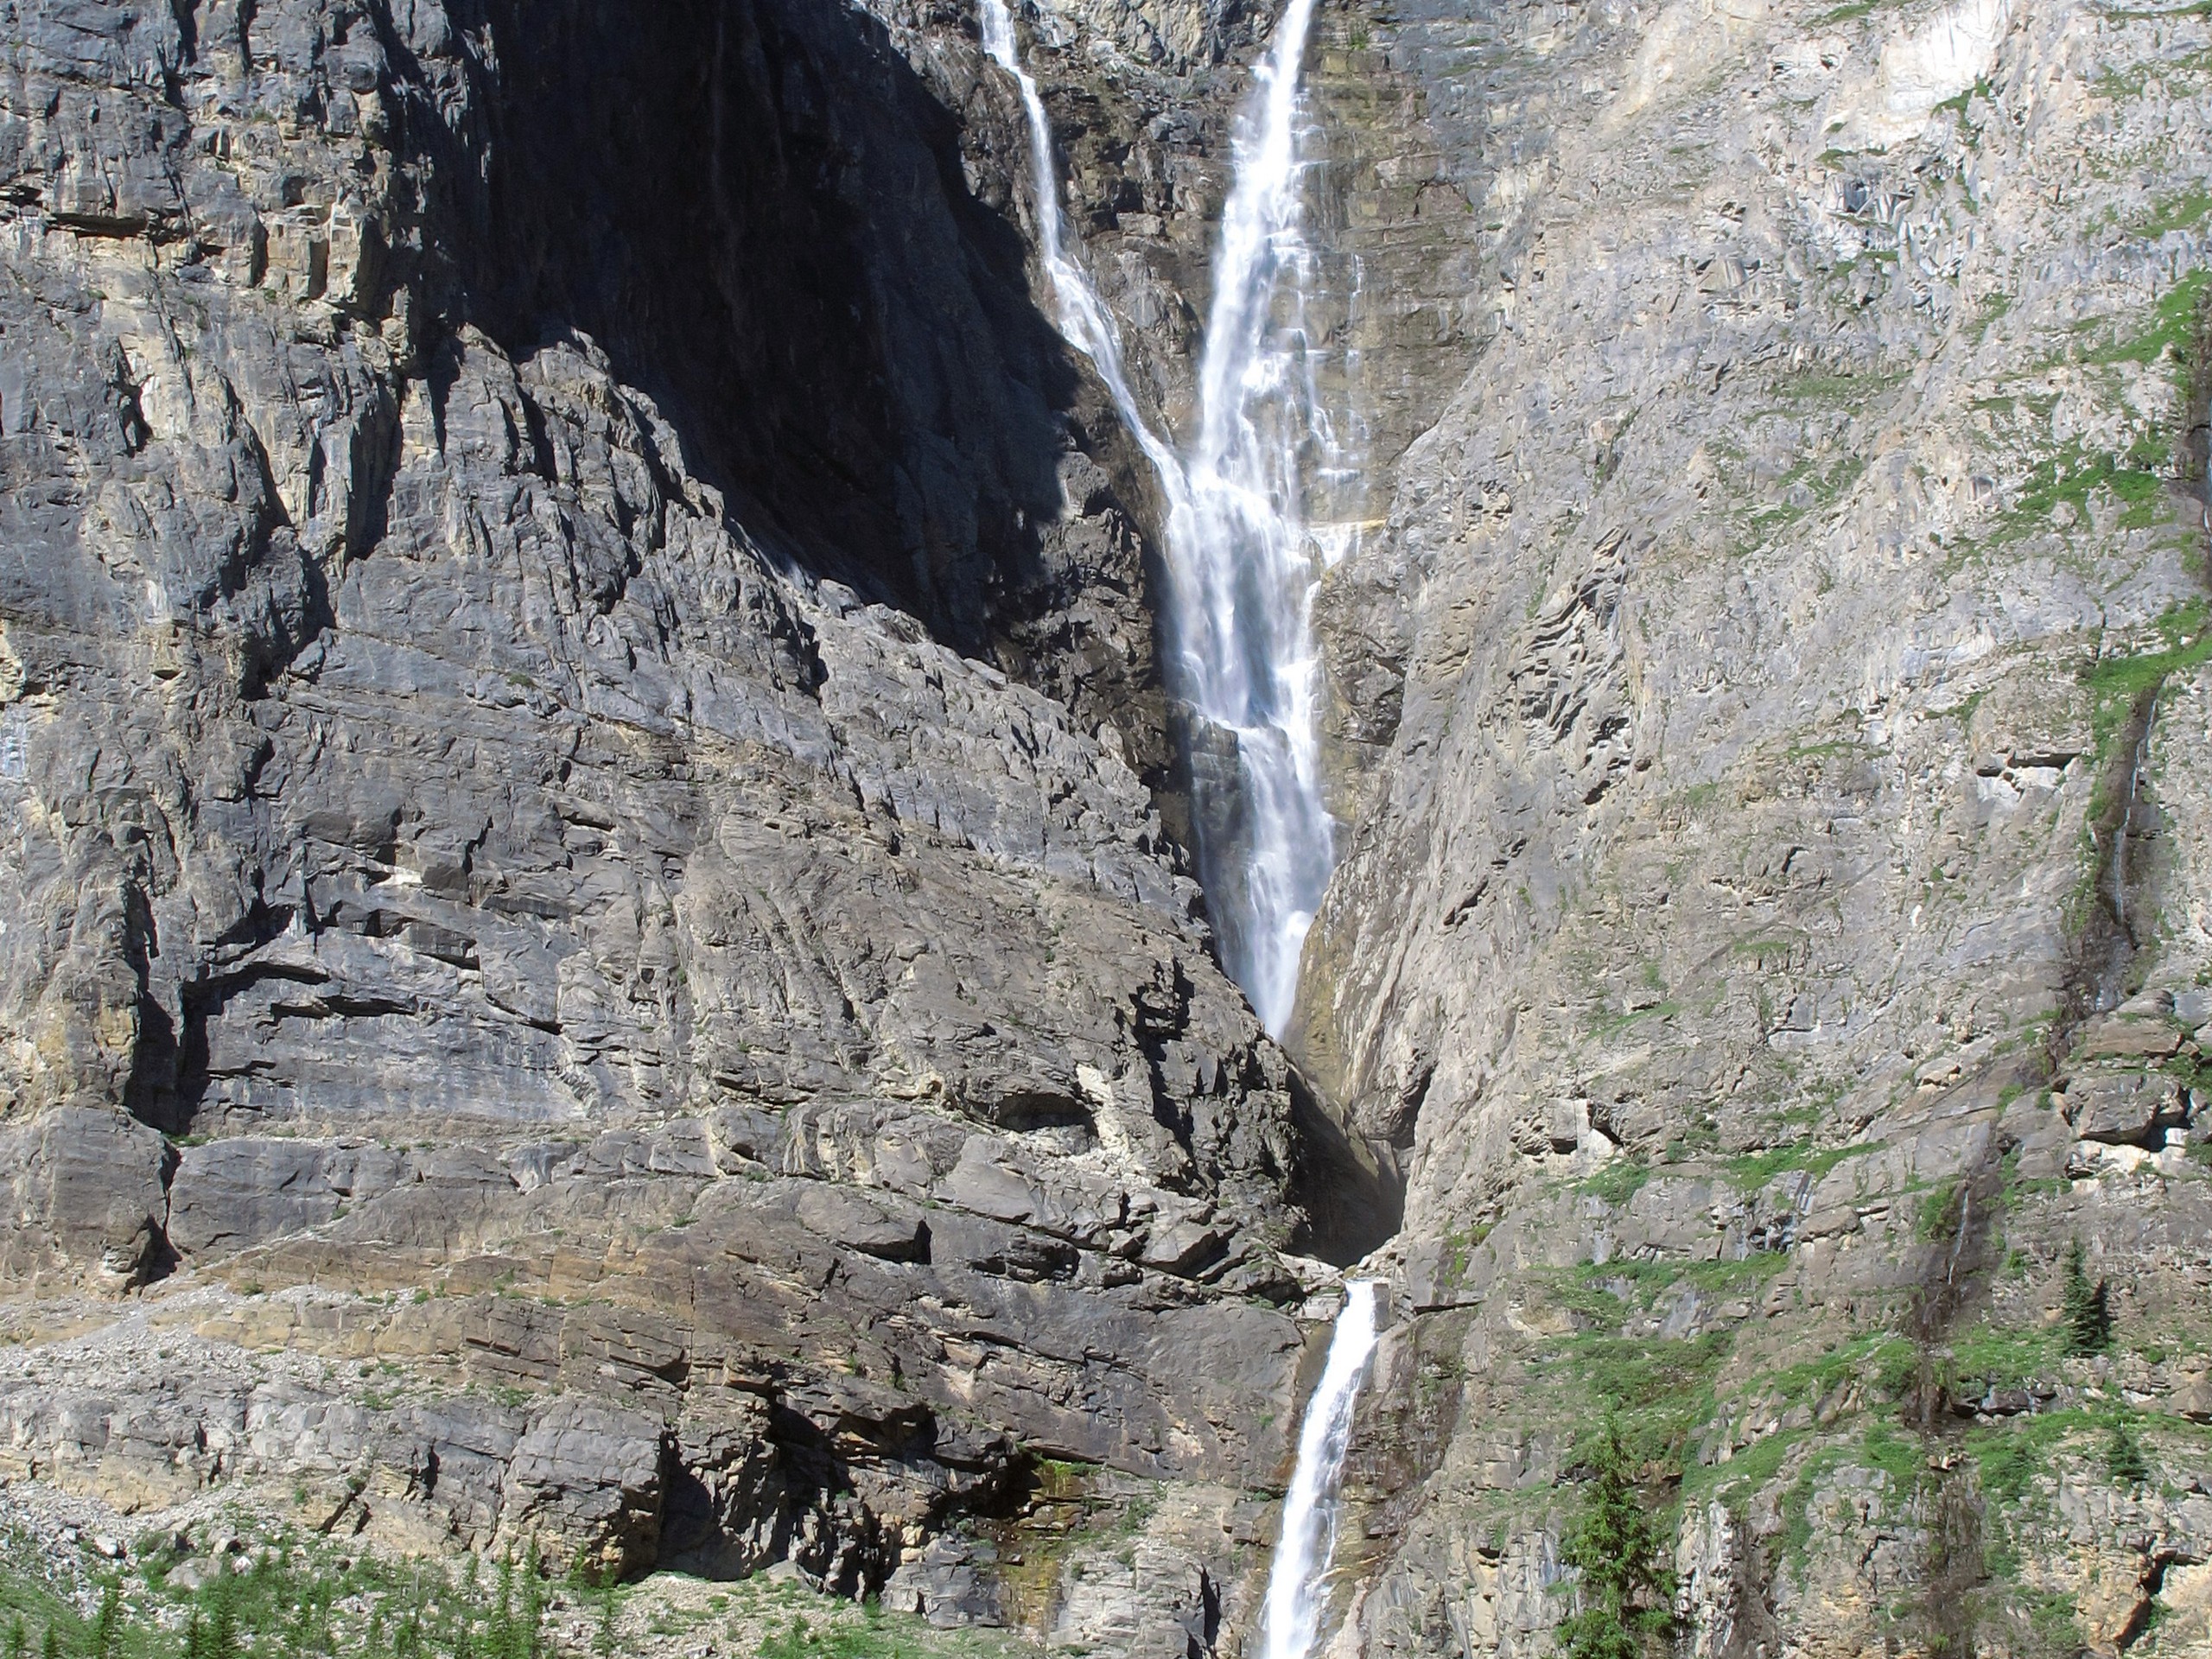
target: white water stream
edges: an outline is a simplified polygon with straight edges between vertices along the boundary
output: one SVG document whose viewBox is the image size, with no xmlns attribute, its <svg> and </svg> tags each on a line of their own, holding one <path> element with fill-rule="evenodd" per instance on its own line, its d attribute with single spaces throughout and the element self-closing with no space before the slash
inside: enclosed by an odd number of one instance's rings
<svg viewBox="0 0 2212 1659">
<path fill-rule="evenodd" d="M 1347 1282 L 1345 1304 L 1338 1316 L 1322 1376 L 1307 1407 L 1262 1609 L 1262 1659 L 1307 1659 L 1319 1631 L 1335 1541 L 1337 1498 L 1352 1426 L 1354 1403 L 1377 1338 L 1378 1281 L 1362 1280 Z"/>
<path fill-rule="evenodd" d="M 1310 610 L 1324 556 L 1304 521 L 1301 468 L 1328 440 L 1314 388 L 1302 315 L 1314 264 L 1300 232 L 1303 171 L 1299 155 L 1299 73 L 1315 0 L 1289 0 L 1232 137 L 1233 179 L 1214 264 L 1212 299 L 1199 367 L 1197 433 L 1184 455 L 1155 432 L 1128 385 L 1115 320 L 1067 248 L 1047 118 L 1035 83 L 1021 66 L 1007 0 L 980 0 L 984 47 L 1019 84 L 1028 124 L 1039 248 L 1060 332 L 1093 362 L 1122 417 L 1159 474 L 1165 501 L 1171 686 L 1200 721 L 1198 746 L 1224 736 L 1233 746 L 1232 776 L 1193 756 L 1201 867 L 1225 963 L 1269 1030 L 1280 1036 L 1293 1013 L 1300 950 L 1334 861 L 1333 823 L 1322 798 L 1315 722 L 1318 664 L 1310 627 Z"/>
</svg>

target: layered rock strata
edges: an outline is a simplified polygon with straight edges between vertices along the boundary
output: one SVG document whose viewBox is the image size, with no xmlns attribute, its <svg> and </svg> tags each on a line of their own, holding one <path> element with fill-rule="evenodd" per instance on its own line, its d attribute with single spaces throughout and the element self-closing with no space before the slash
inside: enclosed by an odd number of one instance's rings
<svg viewBox="0 0 2212 1659">
<path fill-rule="evenodd" d="M 0 1378 L 10 1468 L 130 1505 L 297 1481 L 313 1521 L 410 1545 L 544 1541 L 586 1562 L 737 1573 L 788 1558 L 823 1582 L 1106 1652 L 1237 1646 L 1298 1389 L 1302 1248 L 1372 1243 L 1376 1193 L 1331 1204 L 1360 1141 L 1407 1187 L 1394 1315 L 1357 1431 L 1333 1640 L 1344 1652 L 1541 1654 L 1576 1595 L 1563 1555 L 1597 1420 L 1617 1414 L 1673 1535 L 1684 1644 L 1696 1654 L 2194 1652 L 2208 1637 L 2207 809 L 2203 143 L 2212 41 L 2197 13 L 2063 4 L 1331 7 L 1316 25 L 1310 336 L 1339 442 L 1313 501 L 1333 565 L 1317 603 L 1343 863 L 1307 949 L 1292 1072 L 1206 955 L 1150 633 L 1143 471 L 1027 296 L 1022 126 L 957 10 L 346 6 L 16 7 L 0 107 L 4 852 L 9 1350 Z M 1265 16 L 1196 6 L 1065 3 L 1022 16 L 1087 255 L 1165 427 L 1185 423 L 1232 110 Z"/>
</svg>

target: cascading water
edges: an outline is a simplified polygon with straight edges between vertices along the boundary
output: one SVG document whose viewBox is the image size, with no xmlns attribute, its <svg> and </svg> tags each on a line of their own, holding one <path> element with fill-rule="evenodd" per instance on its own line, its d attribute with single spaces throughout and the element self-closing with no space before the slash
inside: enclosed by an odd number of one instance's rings
<svg viewBox="0 0 2212 1659">
<path fill-rule="evenodd" d="M 1347 1283 L 1345 1302 L 1337 1319 L 1322 1377 L 1308 1404 L 1301 1431 L 1291 1486 L 1285 1499 L 1280 1537 L 1271 1565 L 1262 1616 L 1262 1659 L 1306 1659 L 1315 1640 L 1325 1600 L 1325 1581 L 1334 1548 L 1337 1497 L 1350 1440 L 1357 1395 L 1377 1338 L 1378 1282 L 1365 1279 Z"/>
<path fill-rule="evenodd" d="M 1298 80 L 1314 0 L 1289 0 L 1233 138 L 1234 175 L 1214 267 L 1214 292 L 1199 368 L 1198 429 L 1186 461 L 1154 429 L 1128 385 L 1115 320 L 1066 247 L 1047 118 L 1034 81 L 1021 67 L 1007 0 L 980 0 L 984 47 L 1019 85 L 1028 126 L 1040 254 L 1061 333 L 1095 364 L 1120 414 L 1159 474 L 1165 505 L 1172 688 L 1190 708 L 1199 730 L 1193 750 L 1225 739 L 1225 768 L 1192 754 L 1201 867 L 1225 962 L 1268 1030 L 1281 1035 L 1293 1010 L 1300 948 L 1333 864 L 1333 824 L 1322 799 L 1315 721 L 1317 662 L 1309 618 L 1319 556 L 1302 519 L 1301 467 L 1317 439 L 1326 444 L 1302 322 L 1313 261 L 1302 238 Z"/>
<path fill-rule="evenodd" d="M 1171 620 L 1179 690 L 1200 720 L 1234 739 L 1235 772 L 1226 789 L 1193 766 L 1206 887 L 1228 896 L 1217 919 L 1227 962 L 1268 1028 L 1280 1036 L 1293 1013 L 1300 949 L 1333 865 L 1333 824 L 1322 799 L 1315 718 L 1317 660 L 1309 622 L 1318 563 L 1302 518 L 1301 460 L 1316 433 L 1316 407 L 1302 315 L 1313 262 L 1300 233 L 1303 173 L 1297 152 L 1300 70 L 1314 0 L 1289 0 L 1233 141 L 1234 175 L 1214 265 L 1214 289 L 1199 370 L 1199 425 L 1188 469 L 1190 523 L 1169 532 Z"/>
<path fill-rule="evenodd" d="M 1004 0 L 981 0 L 980 14 L 984 49 L 1017 81 L 1028 128 L 1039 254 L 1052 292 L 1056 323 L 1062 335 L 1092 360 L 1122 418 L 1160 475 L 1169 498 L 1171 517 L 1180 511 L 1185 491 L 1182 466 L 1171 448 L 1153 431 L 1127 381 L 1118 331 L 1111 315 L 1083 270 L 1065 252 L 1066 239 L 1053 162 L 1050 124 L 1038 87 L 1020 60 L 1011 12 Z"/>
</svg>

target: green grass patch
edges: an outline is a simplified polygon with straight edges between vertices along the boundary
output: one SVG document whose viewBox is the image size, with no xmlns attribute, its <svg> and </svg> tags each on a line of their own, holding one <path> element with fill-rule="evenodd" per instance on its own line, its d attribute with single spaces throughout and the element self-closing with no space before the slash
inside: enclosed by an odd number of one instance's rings
<svg viewBox="0 0 2212 1659">
<path fill-rule="evenodd" d="M 1959 1215 L 1959 1181 L 1955 1178 L 1933 1187 L 1922 1198 L 1915 1224 L 1915 1237 L 1922 1243 L 1935 1243 L 1948 1238 L 1955 1230 Z"/>
<path fill-rule="evenodd" d="M 2072 508 L 2078 524 L 2089 520 L 2091 497 L 2101 489 L 2108 491 L 2120 504 L 2119 528 L 2144 529 L 2153 524 L 2163 481 L 2152 467 L 2161 458 L 2145 454 L 2140 461 L 2087 451 L 2078 442 L 2035 463 L 1999 524 L 1993 539 L 2003 543 L 2047 525 L 2062 502 Z"/>
<path fill-rule="evenodd" d="M 1686 1497 L 1717 1497 L 1724 1501 L 1752 1496 L 1773 1484 L 1793 1453 L 1808 1439 L 1811 1430 L 1777 1431 L 1733 1455 L 1727 1462 L 1696 1466 L 1685 1472 L 1683 1486 Z"/>
<path fill-rule="evenodd" d="M 1870 1425 L 1857 1449 L 1843 1444 L 1823 1446 L 1808 1458 L 1782 1503 L 1784 1558 L 1801 1572 L 1809 1554 L 1813 1522 L 1812 1500 L 1821 1481 L 1841 1467 L 1854 1466 L 1878 1470 L 1889 1475 L 1901 1500 L 1910 1500 L 1928 1475 L 1925 1457 L 1917 1442 L 1906 1439 L 1886 1423 Z"/>
<path fill-rule="evenodd" d="M 2193 229 L 2202 224 L 2212 209 L 2212 192 L 2200 187 L 2161 202 L 2150 218 L 2136 227 L 2138 234 L 2152 239 L 2173 231 Z"/>
<path fill-rule="evenodd" d="M 2093 720 L 2101 748 L 2120 728 L 2139 697 L 2160 685 L 2170 675 L 2195 667 L 2212 656 L 2212 633 L 2208 633 L 2208 602 L 2200 597 L 2169 609 L 2155 625 L 2165 642 L 2164 648 L 2136 655 L 2104 658 L 2083 672 L 2083 681 L 2094 700 Z"/>
<path fill-rule="evenodd" d="M 1929 1473 L 1925 1453 L 1917 1440 L 1903 1436 L 1888 1422 L 1878 1420 L 1867 1427 L 1863 1440 L 1863 1449 L 1868 1465 L 1887 1474 L 1901 1495 L 1915 1491 Z"/>
<path fill-rule="evenodd" d="M 2016 1388 L 2034 1381 L 2052 1379 L 2059 1375 L 2063 1344 L 2062 1335 L 2055 1327 L 2001 1326 L 1985 1321 L 1949 1344 L 1949 1370 L 1959 1385 L 1980 1384 L 1985 1389 Z"/>
<path fill-rule="evenodd" d="M 2208 270 L 2201 268 L 2190 273 L 2152 305 L 2148 322 L 2137 332 L 2084 353 L 2082 361 L 2092 364 L 2132 363 L 2150 365 L 2171 359 L 2184 367 L 2194 363 L 2207 293 Z"/>
<path fill-rule="evenodd" d="M 1594 1433 L 1596 1418 L 1609 1408 L 1615 1415 L 1625 1440 L 1640 1459 L 1679 1463 L 1691 1431 L 1712 1414 L 1712 1381 L 1731 1344 L 1721 1332 L 1681 1340 L 1635 1338 L 1594 1333 L 1574 1337 L 1557 1344 L 1543 1367 L 1555 1382 L 1584 1393 L 1599 1410 L 1590 1415 L 1589 1432 Z"/>
<path fill-rule="evenodd" d="M 1865 18 L 1878 11 L 1900 3 L 1902 0 L 1847 0 L 1847 3 L 1838 6 L 1819 18 L 1818 27 L 1826 27 Z"/>
<path fill-rule="evenodd" d="M 1801 1572 L 1809 1555 L 1813 1518 L 1810 1503 L 1821 1480 L 1851 1460 L 1847 1448 L 1830 1446 L 1815 1452 L 1802 1469 L 1782 1503 L 1784 1559 Z"/>
<path fill-rule="evenodd" d="M 1624 1206 L 1648 1181 L 1652 1173 L 1649 1166 L 1639 1160 L 1624 1156 L 1613 1159 L 1580 1184 L 1580 1191 L 1597 1198 L 1614 1209 Z"/>
<path fill-rule="evenodd" d="M 1456 1230 L 1446 1236 L 1445 1242 L 1447 1256 L 1447 1282 L 1457 1284 L 1465 1281 L 1474 1249 L 1485 1241 L 1492 1230 L 1493 1224 L 1484 1223 L 1470 1229 Z"/>
<path fill-rule="evenodd" d="M 1779 1175 L 1802 1171 L 1809 1173 L 1816 1181 L 1847 1159 L 1873 1149 L 1866 1146 L 1819 1148 L 1808 1141 L 1770 1148 L 1729 1160 L 1723 1169 L 1731 1183 L 1746 1192 L 1761 1189 Z"/>
<path fill-rule="evenodd" d="M 2155 625 L 2165 643 L 2163 649 L 2127 656 L 2102 658 L 2083 671 L 2082 679 L 2091 696 L 2091 721 L 2097 767 L 2089 809 L 2091 823 L 2101 823 L 2107 815 L 2114 747 L 2126 728 L 2138 702 L 2160 687 L 2170 675 L 2193 668 L 2212 656 L 2212 634 L 2207 634 L 2207 602 L 2200 597 L 2169 609 Z M 2078 897 L 2074 909 L 2085 916 L 2096 876 L 2093 845 L 2084 879 L 2084 892 Z"/>
<path fill-rule="evenodd" d="M 2049 1470 L 2052 1452 L 2070 1436 L 2090 1426 L 2092 1421 L 2085 1412 L 2071 1410 L 2012 1417 L 1969 1432 L 1965 1441 L 1984 1495 L 2008 1509 L 2017 1509 L 2027 1497 L 2037 1477 Z"/>
<path fill-rule="evenodd" d="M 1814 401 L 1831 403 L 1856 407 L 1896 388 L 1908 378 L 1904 372 L 1899 372 L 1883 373 L 1808 373 L 1780 382 L 1777 389 L 1783 396 L 1796 402 Z"/>
<path fill-rule="evenodd" d="M 1779 1251 L 1756 1251 L 1743 1258 L 1708 1261 L 1622 1259 L 1602 1264 L 1587 1264 L 1578 1270 L 1586 1283 L 1621 1282 L 1633 1287 L 1640 1303 L 1648 1306 L 1661 1294 L 1685 1281 L 1702 1291 L 1718 1294 L 1756 1290 L 1789 1265 L 1789 1256 Z"/>
<path fill-rule="evenodd" d="M 1901 1347 L 1910 1352 L 1910 1344 L 1885 1333 L 1872 1333 L 1840 1344 L 1807 1361 L 1752 1378 L 1734 1391 L 1741 1395 L 1775 1392 L 1791 1403 L 1811 1403 L 1839 1389 L 1853 1378 L 1875 1380 L 1884 1370 L 1891 1347 Z"/>
<path fill-rule="evenodd" d="M 1630 1010 L 1594 1022 L 1591 1028 L 1592 1037 L 1604 1038 L 1618 1034 L 1642 1021 L 1653 1019 L 1663 1020 L 1681 1013 L 1683 1005 L 1677 1001 L 1667 1000 L 1640 1008 Z"/>
</svg>

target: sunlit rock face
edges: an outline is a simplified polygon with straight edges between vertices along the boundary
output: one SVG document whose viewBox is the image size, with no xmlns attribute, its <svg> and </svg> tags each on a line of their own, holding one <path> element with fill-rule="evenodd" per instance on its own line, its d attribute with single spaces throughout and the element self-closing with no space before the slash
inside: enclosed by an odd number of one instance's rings
<svg viewBox="0 0 2212 1659">
<path fill-rule="evenodd" d="M 1378 454 L 1363 538 L 1319 601 L 1347 848 L 1306 950 L 1294 1052 L 1408 1175 L 1401 1307 L 1367 1417 L 1364 1586 L 1344 1600 L 1346 1651 L 1537 1652 L 1573 1598 L 1556 1585 L 1590 1424 L 1612 1402 L 1649 1461 L 1649 1499 L 1677 1518 L 1684 1630 L 1698 1653 L 2109 1650 L 2126 1639 L 2180 1653 L 2204 1638 L 2187 1570 L 2208 1551 L 2200 1372 L 2208 1200 L 2196 1038 L 2208 1017 L 2204 820 L 2203 209 L 2189 162 L 2208 120 L 2202 26 L 2077 7 L 1419 9 L 1338 22 L 1344 65 L 1409 97 L 1427 124 L 1363 192 L 1356 159 L 1387 145 L 1351 115 L 1327 179 L 1348 177 L 1346 246 L 1422 180 L 1424 230 L 1468 275 L 1418 355 L 1402 340 L 1418 282 L 1347 325 L 1365 385 L 1414 388 L 1427 424 Z M 2071 1357 L 2060 1319 L 2073 1240 L 2113 1310 L 2109 1349 Z M 2148 1479 L 2116 1475 L 2105 1403 L 2145 1449 Z"/>
</svg>

